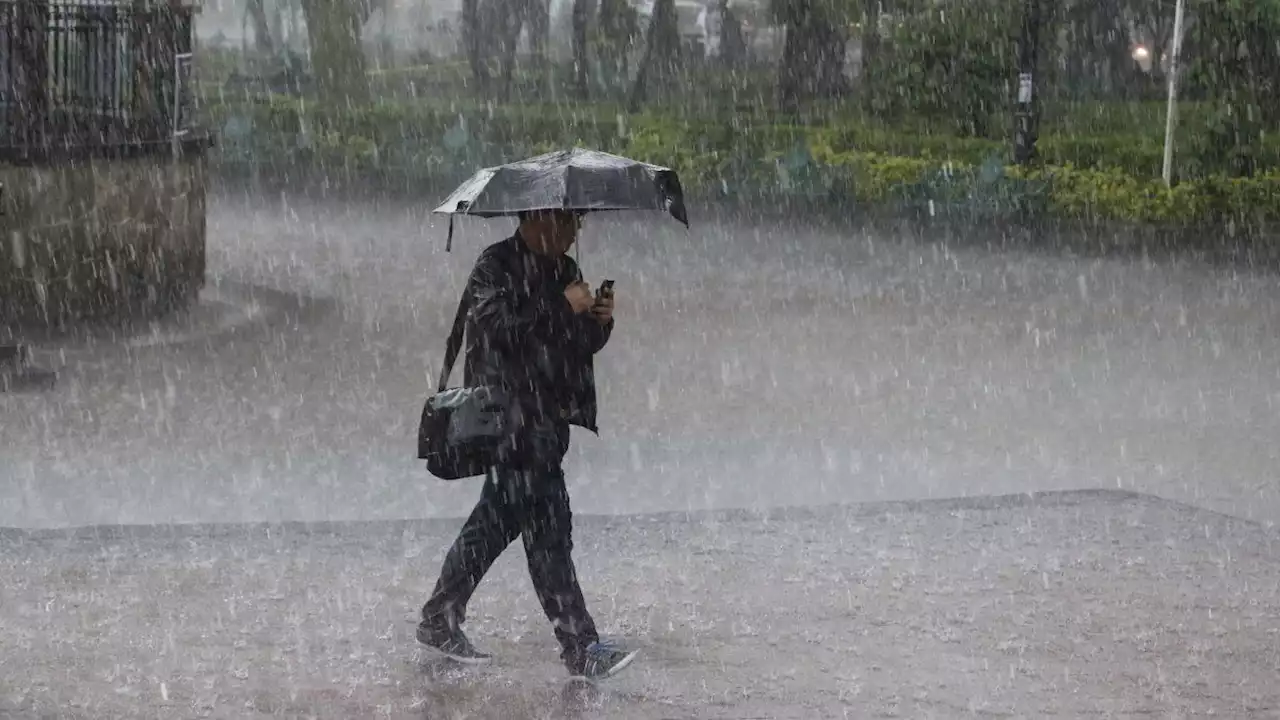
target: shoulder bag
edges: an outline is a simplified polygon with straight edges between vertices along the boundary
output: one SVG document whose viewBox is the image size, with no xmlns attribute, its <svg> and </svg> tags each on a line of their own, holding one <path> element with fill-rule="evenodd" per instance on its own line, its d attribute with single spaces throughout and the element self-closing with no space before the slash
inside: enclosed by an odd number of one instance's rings
<svg viewBox="0 0 1280 720">
<path fill-rule="evenodd" d="M 435 394 L 428 397 L 423 407 L 418 436 L 418 458 L 426 461 L 428 472 L 440 479 L 452 480 L 485 475 L 496 462 L 497 451 L 508 431 L 509 402 L 507 393 L 500 388 L 487 386 L 448 388 L 448 379 L 461 349 L 469 306 L 469 293 L 464 289 L 449 337 L 443 366 Z"/>
</svg>

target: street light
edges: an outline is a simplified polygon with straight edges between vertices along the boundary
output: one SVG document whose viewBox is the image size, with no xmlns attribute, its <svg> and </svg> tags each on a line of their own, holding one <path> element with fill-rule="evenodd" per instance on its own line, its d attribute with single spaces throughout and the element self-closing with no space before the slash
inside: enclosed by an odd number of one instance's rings
<svg viewBox="0 0 1280 720">
<path fill-rule="evenodd" d="M 1131 57 L 1142 69 L 1143 73 L 1150 73 L 1152 69 L 1151 54 L 1149 49 L 1142 45 L 1138 45 L 1133 48 L 1131 52 Z"/>
<path fill-rule="evenodd" d="M 1015 115 L 1014 161 L 1018 164 L 1027 165 L 1035 158 L 1035 146 L 1038 130 L 1038 104 L 1035 92 L 1035 75 L 1040 29 L 1040 0 L 1025 0 L 1019 47 L 1019 71 Z"/>
<path fill-rule="evenodd" d="M 1172 47 L 1168 72 L 1168 96 L 1162 177 L 1167 187 L 1172 184 L 1172 168 L 1174 133 L 1177 109 L 1177 85 L 1180 68 L 1180 57 L 1185 5 L 1185 0 L 1177 0 L 1176 5 Z"/>
</svg>

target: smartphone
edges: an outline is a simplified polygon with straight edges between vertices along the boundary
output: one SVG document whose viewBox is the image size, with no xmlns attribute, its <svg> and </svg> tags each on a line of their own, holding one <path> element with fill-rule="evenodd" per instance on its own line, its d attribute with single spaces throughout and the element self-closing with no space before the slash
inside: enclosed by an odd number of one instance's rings
<svg viewBox="0 0 1280 720">
<path fill-rule="evenodd" d="M 598 288 L 597 295 L 599 296 L 603 296 L 607 294 L 611 295 L 613 291 L 614 281 L 610 279 L 605 279 Z"/>
</svg>

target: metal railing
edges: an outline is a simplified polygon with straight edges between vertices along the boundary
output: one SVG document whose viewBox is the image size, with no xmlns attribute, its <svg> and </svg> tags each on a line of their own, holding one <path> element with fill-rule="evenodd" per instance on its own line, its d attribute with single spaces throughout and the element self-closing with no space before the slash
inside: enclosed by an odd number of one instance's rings
<svg viewBox="0 0 1280 720">
<path fill-rule="evenodd" d="M 10 158 L 60 153 L 78 154 L 171 140 L 191 131 L 194 92 L 190 84 L 193 7 L 179 5 L 109 0 L 105 2 L 28 0 L 0 0 L 0 153 Z"/>
</svg>

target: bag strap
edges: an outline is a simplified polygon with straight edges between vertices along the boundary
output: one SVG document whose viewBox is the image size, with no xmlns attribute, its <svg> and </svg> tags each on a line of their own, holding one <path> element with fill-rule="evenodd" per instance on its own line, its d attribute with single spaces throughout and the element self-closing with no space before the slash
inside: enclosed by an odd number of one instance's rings
<svg viewBox="0 0 1280 720">
<path fill-rule="evenodd" d="M 438 384 L 437 392 L 443 392 L 447 387 L 449 378 L 462 346 L 465 327 L 465 323 L 469 308 L 469 294 L 464 287 L 447 344 L 444 362 Z"/>
</svg>

